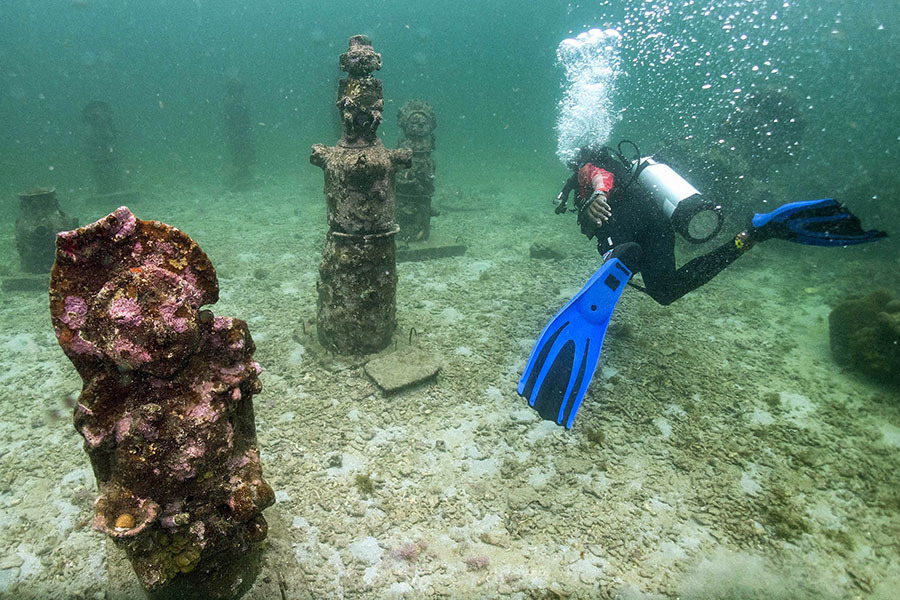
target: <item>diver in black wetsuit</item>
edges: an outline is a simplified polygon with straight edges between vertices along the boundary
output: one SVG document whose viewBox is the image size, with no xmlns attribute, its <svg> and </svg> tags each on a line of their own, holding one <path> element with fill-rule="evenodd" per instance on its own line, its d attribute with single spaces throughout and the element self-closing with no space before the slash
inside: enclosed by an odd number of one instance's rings
<svg viewBox="0 0 900 600">
<path fill-rule="evenodd" d="M 723 224 L 720 208 L 702 197 L 694 187 L 664 163 L 640 155 L 636 148 L 633 161 L 622 154 L 623 141 L 617 150 L 582 151 L 571 166 L 575 172 L 557 197 L 557 214 L 565 213 L 568 196 L 577 188 L 576 209 L 583 234 L 598 238 L 598 248 L 605 260 L 576 295 L 547 323 L 537 340 L 516 389 L 542 417 L 570 429 L 597 367 L 604 337 L 616 305 L 634 273 L 641 272 L 646 287 L 640 288 L 660 304 L 669 304 L 712 279 L 756 243 L 773 238 L 815 246 L 846 246 L 876 241 L 888 235 L 880 230 L 863 230 L 858 218 L 833 198 L 786 203 L 767 213 L 755 213 L 749 220 L 748 228 L 717 248 L 677 268 L 674 254 L 675 232 L 696 243 L 712 240 Z M 717 217 L 713 227 L 694 226 L 699 214 L 710 212 Z"/>
<path fill-rule="evenodd" d="M 706 283 L 747 251 L 757 242 L 771 236 L 759 235 L 753 227 L 739 233 L 721 246 L 676 269 L 675 250 L 675 226 L 661 204 L 653 199 L 646 186 L 636 183 L 642 169 L 640 157 L 633 164 L 619 152 L 604 147 L 601 151 L 583 151 L 573 168 L 574 172 L 557 200 L 557 213 L 565 212 L 565 202 L 571 192 L 577 188 L 576 203 L 580 228 L 589 239 L 596 237 L 600 254 L 606 258 L 618 258 L 634 273 L 641 272 L 644 284 L 642 290 L 662 305 L 667 305 Z M 706 241 L 718 233 L 722 220 L 717 208 L 706 202 L 701 210 L 716 210 L 718 225 L 713 232 L 699 241 Z"/>
</svg>

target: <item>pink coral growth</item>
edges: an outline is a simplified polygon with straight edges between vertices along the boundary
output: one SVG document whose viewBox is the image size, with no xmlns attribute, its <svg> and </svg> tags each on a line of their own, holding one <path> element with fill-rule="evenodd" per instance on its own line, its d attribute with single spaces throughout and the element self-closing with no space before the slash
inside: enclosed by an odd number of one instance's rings
<svg viewBox="0 0 900 600">
<path fill-rule="evenodd" d="M 190 418 L 198 422 L 207 422 L 211 423 L 218 420 L 221 411 L 212 406 L 209 400 L 202 401 L 193 407 L 188 414 Z"/>
<path fill-rule="evenodd" d="M 184 317 L 176 317 L 175 314 L 182 305 L 181 301 L 170 299 L 159 305 L 159 314 L 161 319 L 177 333 L 183 333 L 188 330 L 189 320 Z"/>
<path fill-rule="evenodd" d="M 84 424 L 79 430 L 90 448 L 98 448 L 106 439 L 109 432 L 101 431 L 96 431 L 92 428 Z"/>
<path fill-rule="evenodd" d="M 126 413 L 123 417 L 116 422 L 115 427 L 115 434 L 117 443 L 121 443 L 130 430 L 133 422 L 131 415 Z"/>
<path fill-rule="evenodd" d="M 76 334 L 71 339 L 69 347 L 70 351 L 76 354 L 100 357 L 104 354 L 93 344 L 83 339 L 80 335 Z"/>
<path fill-rule="evenodd" d="M 141 308 L 137 301 L 129 297 L 118 297 L 110 305 L 108 309 L 108 315 L 116 324 L 132 327 L 139 325 L 143 320 Z"/>
<path fill-rule="evenodd" d="M 206 451 L 206 446 L 202 441 L 194 439 L 195 440 L 188 440 L 178 451 L 175 457 L 174 464 L 168 465 L 174 477 L 180 481 L 184 481 L 196 476 L 200 458 L 203 457 Z"/>
<path fill-rule="evenodd" d="M 57 235 L 57 242 L 59 251 L 74 260 L 76 259 L 76 254 L 77 244 L 76 239 L 77 231 L 71 231 L 59 232 Z"/>
<path fill-rule="evenodd" d="M 64 303 L 64 313 L 59 319 L 72 329 L 80 329 L 83 325 L 85 321 L 88 308 L 86 301 L 82 298 L 78 296 L 70 295 L 65 298 Z"/>
<path fill-rule="evenodd" d="M 220 331 L 224 329 L 228 329 L 232 327 L 233 323 L 233 319 L 231 317 L 223 316 L 215 316 L 213 324 L 213 331 Z"/>
<path fill-rule="evenodd" d="M 404 544 L 391 550 L 390 554 L 394 559 L 403 560 L 407 562 L 415 562 L 423 551 L 427 549 L 426 542 L 419 541 Z"/>
<path fill-rule="evenodd" d="M 249 450 L 241 455 L 232 458 L 228 468 L 232 471 L 237 471 L 241 469 L 252 462 L 256 462 L 259 460 L 257 454 L 251 450 Z"/>
<path fill-rule="evenodd" d="M 126 339 L 119 339 L 114 342 L 114 346 L 111 353 L 113 357 L 123 362 L 132 368 L 137 368 L 153 359 L 150 354 L 145 348 Z"/>
<path fill-rule="evenodd" d="M 469 571 L 478 571 L 483 570 L 487 568 L 490 562 L 489 558 L 486 556 L 474 556 L 466 559 L 465 563 Z"/>
<path fill-rule="evenodd" d="M 120 207 L 113 213 L 115 217 L 115 223 L 112 228 L 113 239 L 118 241 L 132 234 L 135 230 L 137 222 L 135 215 L 128 210 L 127 207 Z"/>
</svg>

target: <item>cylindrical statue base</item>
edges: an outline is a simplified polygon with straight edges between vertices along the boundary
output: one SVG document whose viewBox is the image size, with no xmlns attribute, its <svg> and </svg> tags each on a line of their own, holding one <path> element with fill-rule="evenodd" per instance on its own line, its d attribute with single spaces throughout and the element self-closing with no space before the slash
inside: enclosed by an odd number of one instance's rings
<svg viewBox="0 0 900 600">
<path fill-rule="evenodd" d="M 318 295 L 318 337 L 321 344 L 332 351 L 351 354 L 366 354 L 378 352 L 389 344 L 396 328 L 395 301 L 397 282 L 395 251 L 395 236 L 399 228 L 395 226 L 393 230 L 384 233 L 358 236 L 334 232 L 328 233 L 319 270 Z"/>
</svg>

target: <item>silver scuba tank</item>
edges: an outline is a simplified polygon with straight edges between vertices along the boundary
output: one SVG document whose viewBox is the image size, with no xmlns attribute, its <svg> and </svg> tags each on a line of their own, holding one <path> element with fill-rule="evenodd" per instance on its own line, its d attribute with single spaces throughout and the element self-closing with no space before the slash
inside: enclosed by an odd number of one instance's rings
<svg viewBox="0 0 900 600">
<path fill-rule="evenodd" d="M 687 240 L 694 243 L 703 243 L 713 238 L 721 230 L 724 220 L 721 207 L 704 198 L 698 190 L 670 167 L 649 157 L 643 157 L 637 167 L 637 182 L 660 206 L 664 212 L 671 220 L 674 229 Z"/>
</svg>

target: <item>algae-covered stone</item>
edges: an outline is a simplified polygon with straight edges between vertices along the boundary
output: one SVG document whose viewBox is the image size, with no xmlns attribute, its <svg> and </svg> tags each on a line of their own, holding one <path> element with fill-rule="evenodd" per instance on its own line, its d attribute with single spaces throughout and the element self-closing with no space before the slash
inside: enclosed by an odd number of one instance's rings
<svg viewBox="0 0 900 600">
<path fill-rule="evenodd" d="M 373 360 L 366 364 L 365 368 L 366 372 L 384 392 L 391 393 L 412 385 L 428 380 L 436 376 L 441 368 L 441 363 L 435 356 L 414 349 L 393 353 Z"/>
</svg>

